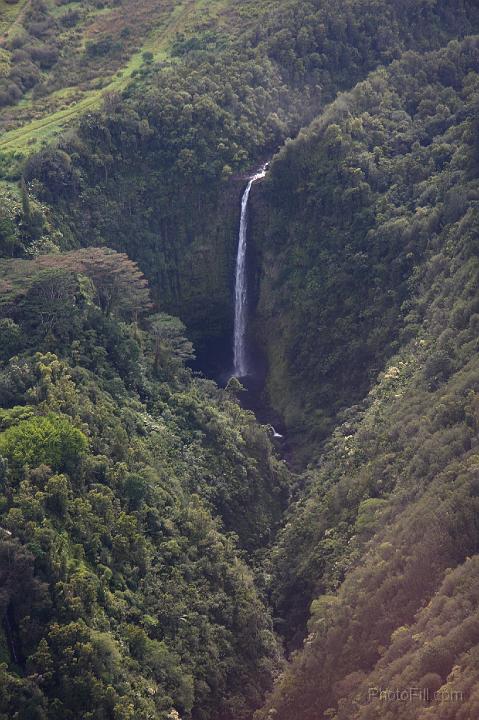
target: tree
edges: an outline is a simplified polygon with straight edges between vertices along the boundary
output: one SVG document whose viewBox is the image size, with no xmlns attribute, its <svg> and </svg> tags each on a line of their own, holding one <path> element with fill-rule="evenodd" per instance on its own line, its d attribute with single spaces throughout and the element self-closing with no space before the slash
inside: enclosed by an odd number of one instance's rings
<svg viewBox="0 0 479 720">
<path fill-rule="evenodd" d="M 33 260 L 0 260 L 0 304 L 11 305 L 31 293 L 37 294 L 34 304 L 38 302 L 43 309 L 42 324 L 51 323 L 67 301 L 72 301 L 74 293 L 70 275 L 85 275 L 92 281 L 98 305 L 106 315 L 117 314 L 134 318 L 145 311 L 151 306 L 147 281 L 135 262 L 129 259 L 127 255 L 107 248 L 96 248 L 92 247 L 60 254 L 44 254 Z"/>
<path fill-rule="evenodd" d="M 129 259 L 127 255 L 107 248 L 87 248 L 66 254 L 73 264 L 77 263 L 81 271 L 91 279 L 94 285 L 99 306 L 108 315 L 115 312 L 129 315 L 134 318 L 151 306 L 147 280 L 139 269 L 136 263 Z"/>
<path fill-rule="evenodd" d="M 151 316 L 148 320 L 150 331 L 154 341 L 154 366 L 156 370 L 174 359 L 184 362 L 190 361 L 195 358 L 193 346 L 191 342 L 184 335 L 186 328 L 180 319 L 163 313 Z"/>
<path fill-rule="evenodd" d="M 20 422 L 16 425 L 9 428 L 0 435 L 0 453 L 15 466 L 27 465 L 31 467 L 36 467 L 42 464 L 48 465 L 55 470 L 61 470 L 72 466 L 86 449 L 88 445 L 88 441 L 85 435 L 65 418 L 51 413 L 46 416 L 37 416 Z"/>
<path fill-rule="evenodd" d="M 76 295 L 79 289 L 77 279 L 71 271 L 60 268 L 44 269 L 35 276 L 26 296 L 17 306 L 15 314 L 22 320 L 27 333 L 35 335 L 39 332 L 42 337 L 52 333 L 59 338 L 67 338 L 75 328 L 76 302 Z"/>
<path fill-rule="evenodd" d="M 22 345 L 23 336 L 21 328 L 12 320 L 9 318 L 4 318 L 0 320 L 0 360 L 7 360 L 19 351 Z"/>
</svg>

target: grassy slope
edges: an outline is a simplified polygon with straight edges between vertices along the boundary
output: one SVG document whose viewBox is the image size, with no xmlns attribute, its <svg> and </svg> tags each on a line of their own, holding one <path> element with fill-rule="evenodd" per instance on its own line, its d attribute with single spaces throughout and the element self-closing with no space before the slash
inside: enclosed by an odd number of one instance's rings
<svg viewBox="0 0 479 720">
<path fill-rule="evenodd" d="M 28 0 L 21 0 L 15 4 L 10 4 L 4 1 L 6 0 L 1 0 L 0 5 L 0 32 L 2 33 L 0 36 L 0 42 L 3 42 L 7 34 L 16 26 L 20 24 L 26 7 L 28 6 L 29 2 Z"/>
<path fill-rule="evenodd" d="M 47 141 L 59 133 L 69 124 L 85 112 L 98 106 L 106 93 L 118 92 L 124 89 L 135 71 L 139 70 L 144 62 L 143 53 L 152 52 L 154 61 L 160 62 L 170 60 L 173 40 L 178 32 L 187 34 L 195 29 L 206 17 L 213 18 L 228 6 L 228 0 L 181 0 L 173 6 L 168 6 L 160 15 L 159 23 L 145 39 L 140 49 L 131 55 L 127 63 L 109 79 L 103 87 L 97 89 L 93 88 L 79 94 L 78 87 L 67 87 L 54 92 L 49 98 L 59 108 L 51 113 L 43 98 L 37 103 L 29 97 L 16 106 L 21 110 L 27 106 L 41 115 L 4 134 L 0 141 L 0 150 L 24 151 L 42 141 Z M 16 14 L 10 13 L 9 19 L 13 21 L 9 33 L 14 25 L 19 23 L 18 9 Z"/>
</svg>

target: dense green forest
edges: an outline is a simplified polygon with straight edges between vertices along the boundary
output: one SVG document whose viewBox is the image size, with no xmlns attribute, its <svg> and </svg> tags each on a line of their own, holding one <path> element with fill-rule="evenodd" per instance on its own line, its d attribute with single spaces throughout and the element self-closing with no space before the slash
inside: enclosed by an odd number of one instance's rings
<svg viewBox="0 0 479 720">
<path fill-rule="evenodd" d="M 419 274 L 424 262 L 444 245 L 453 225 L 477 201 L 474 180 L 477 169 L 477 135 L 474 123 L 479 107 L 477 72 L 479 53 L 477 38 L 453 43 L 440 52 L 423 56 L 408 52 L 387 71 L 380 69 L 328 107 L 316 122 L 280 152 L 262 189 L 263 199 L 257 195 L 256 246 L 260 292 L 255 320 L 260 337 L 269 336 L 266 343 L 270 371 L 268 389 L 275 406 L 280 408 L 291 434 L 304 446 L 307 457 L 332 430 L 339 410 L 362 399 L 384 364 L 417 330 L 424 318 L 424 310 L 417 311 Z"/>
<path fill-rule="evenodd" d="M 144 1 L 0 0 L 0 561 L 0 720 L 474 720 L 479 714 L 479 491 L 478 458 L 479 404 L 479 8 L 475 0 L 245 0 Z M 231 374 L 235 263 L 241 195 L 249 172 L 272 157 L 267 175 L 251 192 L 248 248 L 249 342 L 261 372 L 263 415 L 281 419 L 283 441 L 245 409 L 245 388 Z M 406 703 L 380 693 L 416 689 Z"/>
<path fill-rule="evenodd" d="M 414 625 L 415 613 L 429 601 L 452 569 L 477 552 L 479 516 L 477 502 L 477 359 L 479 200 L 477 113 L 479 97 L 478 75 L 470 70 L 479 64 L 479 43 L 467 40 L 421 59 L 410 54 L 386 73 L 379 72 L 337 101 L 319 123 L 312 126 L 296 143 L 289 145 L 271 172 L 271 183 L 278 182 L 287 162 L 289 183 L 300 183 L 300 190 L 290 192 L 295 201 L 300 192 L 316 197 L 314 205 L 300 195 L 299 212 L 319 212 L 322 218 L 305 227 L 321 232 L 325 186 L 343 203 L 352 199 L 347 184 L 340 196 L 333 181 L 326 185 L 323 173 L 331 172 L 331 143 L 336 158 L 345 144 L 345 165 L 334 165 L 344 174 L 356 133 L 354 188 L 360 186 L 357 213 L 364 212 L 360 200 L 371 195 L 360 167 L 377 183 L 383 178 L 384 195 L 377 197 L 379 213 L 364 233 L 367 244 L 355 246 L 344 203 L 338 214 L 345 221 L 347 243 L 336 236 L 330 246 L 321 244 L 323 262 L 309 265 L 320 278 L 315 284 L 304 278 L 304 257 L 292 243 L 286 246 L 303 272 L 303 282 L 294 289 L 295 273 L 283 280 L 300 301 L 292 307 L 308 322 L 307 303 L 316 304 L 315 327 L 324 334 L 317 315 L 336 309 L 335 331 L 351 337 L 351 348 L 357 343 L 356 327 L 362 327 L 364 345 L 349 356 L 337 354 L 329 371 L 346 377 L 338 391 L 347 388 L 364 346 L 365 362 L 379 362 L 366 354 L 382 334 L 381 350 L 393 357 L 380 356 L 384 369 L 368 395 L 342 413 L 318 464 L 312 465 L 272 553 L 274 600 L 284 633 L 293 647 L 302 636 L 312 602 L 307 649 L 293 664 L 290 674 L 279 688 L 280 710 L 275 717 L 290 718 L 293 706 L 297 718 L 313 718 L 339 701 L 340 710 L 328 717 L 350 718 L 351 702 L 367 705 L 367 689 L 387 680 L 395 687 L 411 687 L 432 672 L 439 688 L 474 643 L 472 626 L 462 634 L 445 611 L 433 636 L 426 634 L 415 640 L 416 659 L 393 665 L 403 653 L 413 653 L 410 645 L 397 642 Z M 403 152 L 394 154 L 394 185 L 380 170 L 381 161 L 389 168 L 387 154 L 378 146 L 388 117 L 397 130 L 387 137 Z M 457 70 L 456 90 L 437 81 L 444 60 Z M 374 711 L 370 706 L 354 717 L 384 717 L 381 702 Z M 312 373 L 309 377 L 303 360 L 308 388 L 329 388 Z M 311 373 L 324 372 L 323 357 L 311 356 Z M 418 76 L 407 71 L 412 64 L 430 84 L 418 86 Z M 409 707 L 390 717 L 413 717 Z M 317 247 L 303 243 L 301 251 L 314 253 Z M 434 140 L 424 130 L 435 125 Z M 319 336 L 316 347 L 324 348 L 326 342 Z M 327 253 L 339 253 L 335 264 Z M 327 408 L 327 396 L 316 403 Z M 331 268 L 337 267 L 334 289 Z M 473 565 L 466 576 L 473 582 Z M 387 338 L 396 338 L 388 349 Z M 436 613 L 434 604 L 425 613 Z M 445 638 L 455 632 L 454 642 Z M 306 342 L 297 345 L 307 352 Z"/>
<path fill-rule="evenodd" d="M 64 136 L 18 166 L 39 200 L 54 209 L 56 237 L 54 242 L 64 248 L 103 243 L 125 253 L 138 262 L 150 281 L 153 300 L 185 322 L 200 356 L 221 352 L 225 337 L 232 332 L 233 298 L 231 283 L 238 216 L 237 204 L 244 170 L 275 152 L 286 137 L 295 135 L 340 88 L 349 88 L 381 62 L 389 62 L 408 48 L 437 47 L 452 37 L 471 32 L 479 22 L 479 11 L 473 2 L 423 3 L 374 1 L 355 3 L 341 2 L 341 10 L 323 2 L 272 2 L 254 9 L 247 3 L 239 18 L 231 11 L 215 35 L 210 21 L 175 41 L 173 61 L 144 65 L 123 95 L 109 91 L 102 111 L 87 114 Z M 15 167 L 9 166 L 5 174 L 15 177 Z M 6 155 L 24 155 L 7 150 Z"/>
<path fill-rule="evenodd" d="M 242 555 L 247 549 L 250 560 L 267 543 L 278 522 L 288 487 L 288 477 L 281 462 L 274 458 L 269 437 L 237 403 L 234 394 L 219 390 L 211 381 L 193 378 L 183 364 L 193 351 L 178 320 L 158 313 L 133 322 L 149 311 L 148 293 L 142 276 L 131 261 L 110 250 L 94 249 L 61 255 L 42 255 L 36 260 L 5 260 L 0 266 L 3 296 L 1 328 L 2 346 L 0 441 L 2 491 L 1 608 L 4 630 L 1 655 L 10 665 L 2 665 L 1 717 L 96 718 L 172 717 L 173 707 L 188 716 L 246 718 L 266 688 L 279 655 L 270 618 Z"/>
</svg>

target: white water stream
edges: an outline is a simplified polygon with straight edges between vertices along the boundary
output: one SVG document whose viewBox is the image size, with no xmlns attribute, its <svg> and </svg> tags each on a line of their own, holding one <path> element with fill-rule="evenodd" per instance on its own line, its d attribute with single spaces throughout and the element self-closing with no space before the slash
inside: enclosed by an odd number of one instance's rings
<svg viewBox="0 0 479 720">
<path fill-rule="evenodd" d="M 235 293 L 234 340 L 234 375 L 239 378 L 247 376 L 249 371 L 246 347 L 247 312 L 247 281 L 246 260 L 248 213 L 248 202 L 252 186 L 256 181 L 265 177 L 268 165 L 267 163 L 257 173 L 250 177 L 241 201 L 241 213 L 236 266 Z"/>
</svg>

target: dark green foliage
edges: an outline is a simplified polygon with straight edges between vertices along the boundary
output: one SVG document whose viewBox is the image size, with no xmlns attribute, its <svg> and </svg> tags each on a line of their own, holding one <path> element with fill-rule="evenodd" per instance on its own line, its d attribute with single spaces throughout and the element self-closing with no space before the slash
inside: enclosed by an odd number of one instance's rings
<svg viewBox="0 0 479 720">
<path fill-rule="evenodd" d="M 269 541 L 280 519 L 289 475 L 274 457 L 266 431 L 213 383 L 193 379 L 183 362 L 193 353 L 179 320 L 163 315 L 152 316 L 143 326 L 120 321 L 128 300 L 129 285 L 146 290 L 132 263 L 110 251 L 92 250 L 7 262 L 7 302 L 2 302 L 2 331 L 11 341 L 2 345 L 4 359 L 0 371 L 0 412 L 0 569 L 1 667 L 0 716 L 58 719 L 133 720 L 152 717 L 169 720 L 175 707 L 183 718 L 249 719 L 270 686 L 278 652 L 268 613 L 254 585 L 252 572 L 241 558 L 240 546 L 252 553 Z M 47 328 L 41 329 L 47 315 L 35 290 L 53 270 L 57 291 L 66 277 L 72 290 L 61 294 L 61 303 L 50 303 Z M 121 282 L 121 304 L 112 301 L 115 282 Z M 71 318 L 69 342 L 65 344 L 64 313 Z M 36 352 L 44 343 L 58 354 Z"/>
<path fill-rule="evenodd" d="M 300 3 L 294 2 L 278 4 L 277 12 L 271 16 L 271 26 L 256 35 L 267 47 L 269 55 L 283 67 L 294 82 L 320 82 L 327 99 L 332 99 L 335 90 L 349 88 L 378 64 L 387 65 L 408 48 L 421 50 L 436 48 L 446 44 L 450 37 L 468 35 L 476 29 L 479 16 L 476 4 L 470 0 L 453 3 L 443 0 L 437 2 L 406 0 L 392 3 L 374 0 L 355 2 L 324 3 L 308 1 Z"/>
<path fill-rule="evenodd" d="M 231 333 L 233 265 L 242 179 L 236 175 L 274 153 L 287 135 L 295 135 L 340 88 L 350 87 L 380 63 L 389 63 L 406 49 L 434 47 L 450 38 L 472 32 L 479 22 L 475 3 L 444 0 L 436 4 L 423 3 L 419 11 L 414 4 L 379 0 L 357 3 L 309 3 L 282 0 L 263 10 L 256 2 L 228 9 L 229 43 L 214 42 L 209 29 L 197 43 L 193 37 L 178 38 L 175 47 L 180 54 L 180 62 L 145 66 L 123 96 L 108 96 L 102 113 L 87 113 L 74 133 L 60 139 L 57 147 L 49 146 L 29 160 L 25 174 L 43 201 L 52 204 L 66 244 L 106 244 L 129 255 L 148 277 L 154 301 L 166 312 L 179 315 L 191 333 L 201 357 L 207 354 L 212 343 L 223 343 Z M 358 221 L 357 205 L 368 203 L 365 188 L 355 188 L 355 176 L 350 176 L 351 191 L 344 197 L 350 223 Z M 363 229 L 367 229 L 368 213 L 364 211 L 360 220 Z M 378 346 L 386 339 L 386 331 L 375 340 Z M 323 418 L 323 430 L 331 426 L 327 417 Z M 333 157 L 330 181 L 335 183 Z"/>
<path fill-rule="evenodd" d="M 385 114 L 392 87 L 396 87 L 396 107 L 406 107 L 412 118 L 403 126 L 404 109 L 391 116 L 388 135 L 396 149 L 383 162 L 408 169 L 404 180 L 396 168 L 396 182 L 380 201 L 363 250 L 376 259 L 379 255 L 375 243 L 381 240 L 396 249 L 389 265 L 402 261 L 402 253 L 415 252 L 414 270 L 408 274 L 398 341 L 401 350 L 388 363 L 365 399 L 340 415 L 340 421 L 326 445 L 319 465 L 311 467 L 305 478 L 305 489 L 293 507 L 272 554 L 273 599 L 290 647 L 298 647 L 307 627 L 307 639 L 257 718 L 311 720 L 385 718 L 410 719 L 475 717 L 477 703 L 475 692 L 478 629 L 475 605 L 469 598 L 476 593 L 479 514 L 477 460 L 479 366 L 477 324 L 479 274 L 476 245 L 479 225 L 476 207 L 479 185 L 463 160 L 469 155 L 477 92 L 477 75 L 467 63 L 477 50 L 475 42 L 467 41 L 418 60 L 409 56 L 391 67 L 389 75 L 374 76 L 344 100 L 351 114 L 344 126 L 374 115 L 365 105 L 374 97 L 371 88 L 381 89 Z M 316 175 L 314 147 L 322 151 L 329 125 L 326 121 L 298 142 L 299 167 Z M 397 689 L 428 688 L 432 696 L 428 702 L 391 702 L 369 697 L 369 688 Z M 381 313 L 376 317 L 376 303 L 366 305 L 378 323 L 386 317 L 380 294 L 397 292 L 397 282 L 374 282 Z M 437 78 L 448 63 L 455 68 L 457 90 L 442 87 Z M 292 145 L 278 163 L 279 171 L 289 157 L 290 167 L 296 160 Z M 453 113 L 435 104 L 447 97 Z M 308 231 L 307 214 L 295 226 Z M 451 704 L 446 693 L 463 693 Z M 354 297 L 361 297 L 362 287 L 354 286 Z M 341 97 L 330 112 L 341 110 Z M 424 81 L 433 78 L 434 92 Z M 304 284 L 296 292 L 308 294 Z M 414 138 L 419 130 L 422 144 Z"/>
<path fill-rule="evenodd" d="M 16 226 L 12 219 L 7 216 L 0 217 L 0 241 L 5 254 L 13 254 L 14 249 L 17 244 L 16 233 Z"/>
<path fill-rule="evenodd" d="M 3 318 L 0 322 L 0 357 L 2 360 L 6 360 L 13 356 L 22 348 L 22 332 L 20 327 L 10 318 Z"/>
<path fill-rule="evenodd" d="M 264 183 L 254 219 L 255 241 L 262 265 L 256 319 L 258 342 L 264 345 L 270 367 L 268 388 L 272 404 L 282 413 L 295 442 L 302 447 L 298 459 L 311 458 L 310 449 L 330 433 L 340 410 L 363 396 L 388 357 L 398 348 L 400 339 L 414 334 L 421 317 L 421 308 L 412 309 L 411 298 L 417 287 L 417 268 L 445 242 L 454 225 L 471 213 L 477 190 L 472 178 L 468 185 L 462 155 L 469 155 L 478 86 L 474 72 L 479 62 L 477 40 L 471 39 L 424 58 L 409 53 L 386 73 L 382 70 L 333 103 L 318 121 L 285 147 L 272 164 L 269 179 Z M 447 379 L 455 365 L 445 346 L 431 355 L 424 370 L 432 387 Z M 442 67 L 451 65 L 455 70 L 454 89 L 443 78 Z M 421 74 L 413 72 L 420 64 Z"/>
</svg>

